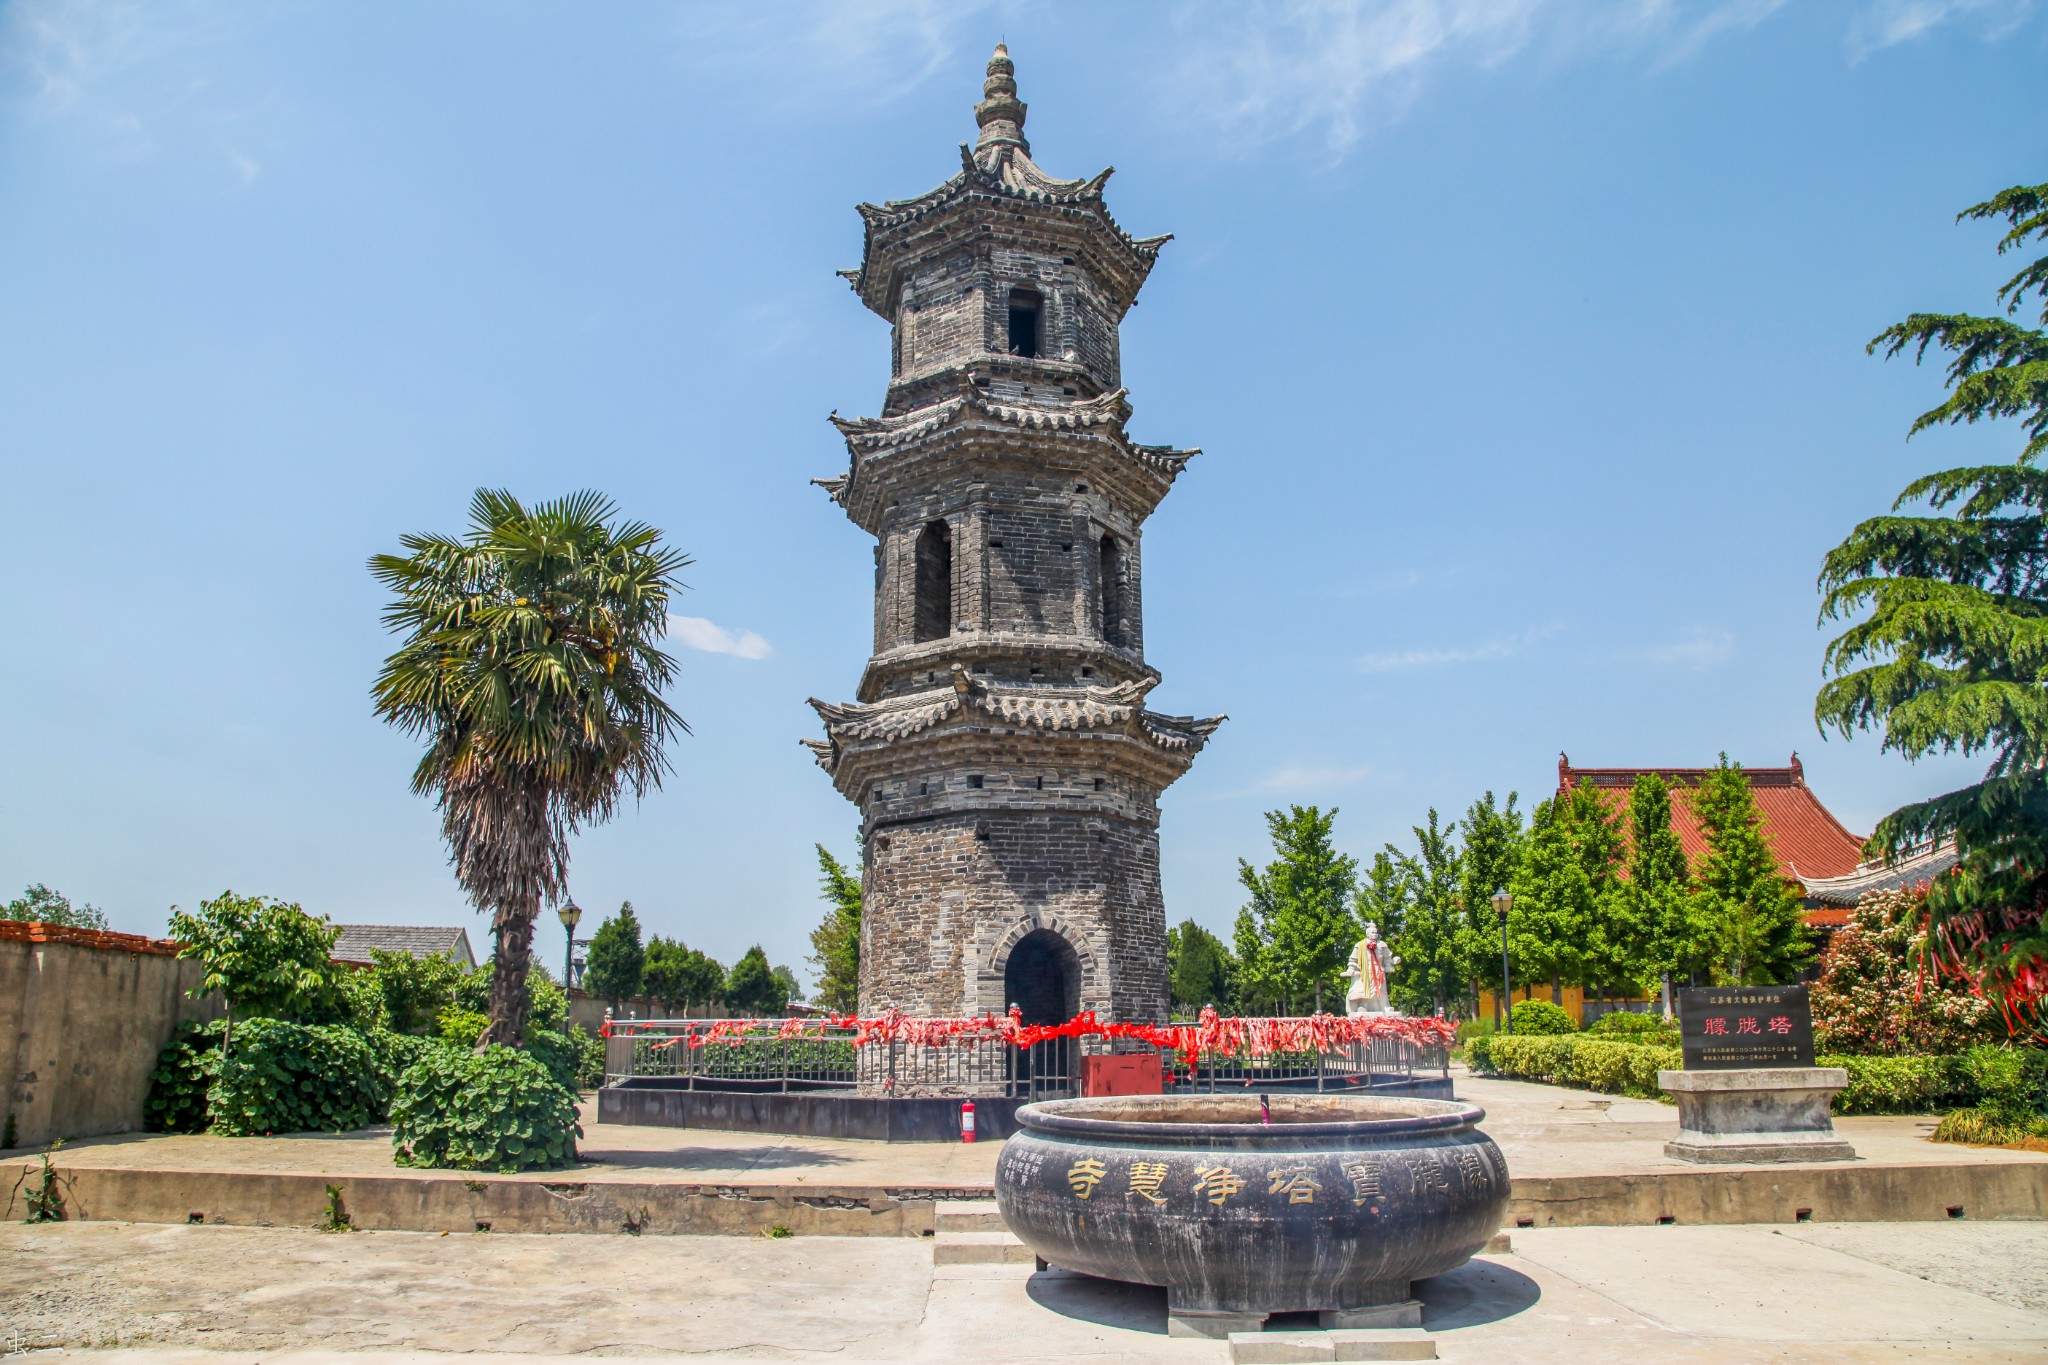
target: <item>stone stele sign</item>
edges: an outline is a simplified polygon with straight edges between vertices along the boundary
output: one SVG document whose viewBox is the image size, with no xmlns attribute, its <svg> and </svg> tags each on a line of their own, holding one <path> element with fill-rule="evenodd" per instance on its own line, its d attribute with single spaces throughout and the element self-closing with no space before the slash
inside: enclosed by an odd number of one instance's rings
<svg viewBox="0 0 2048 1365">
<path fill-rule="evenodd" d="M 1814 1066 L 1814 1043 L 1807 987 L 1801 984 L 1786 986 L 1739 986 L 1683 989 L 1678 992 L 1678 1008 L 1685 1071 Z"/>
</svg>

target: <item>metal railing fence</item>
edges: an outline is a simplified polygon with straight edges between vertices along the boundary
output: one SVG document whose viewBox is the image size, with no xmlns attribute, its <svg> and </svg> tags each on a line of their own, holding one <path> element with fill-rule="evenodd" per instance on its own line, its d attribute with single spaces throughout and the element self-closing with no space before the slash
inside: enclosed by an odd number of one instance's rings
<svg viewBox="0 0 2048 1365">
<path fill-rule="evenodd" d="M 718 1021 L 706 1020 L 634 1020 L 606 1040 L 607 1084 L 631 1083 L 732 1092 L 786 1092 L 848 1090 L 900 1095 L 993 1094 L 1029 1100 L 1079 1095 L 1083 1057 L 1112 1052 L 1111 1040 L 1096 1036 L 1050 1038 L 1019 1048 L 998 1037 L 965 1037 L 944 1044 L 880 1041 L 856 1047 L 853 1027 L 811 1024 L 790 1038 L 768 1033 L 701 1041 Z M 1448 1074 L 1449 1049 L 1388 1036 L 1318 1051 L 1277 1052 L 1262 1056 L 1204 1049 L 1192 1064 L 1179 1052 L 1158 1048 L 1165 1088 L 1174 1093 L 1203 1093 L 1254 1088 L 1340 1091 Z M 1114 1051 L 1143 1051 L 1151 1045 L 1120 1040 Z"/>
</svg>

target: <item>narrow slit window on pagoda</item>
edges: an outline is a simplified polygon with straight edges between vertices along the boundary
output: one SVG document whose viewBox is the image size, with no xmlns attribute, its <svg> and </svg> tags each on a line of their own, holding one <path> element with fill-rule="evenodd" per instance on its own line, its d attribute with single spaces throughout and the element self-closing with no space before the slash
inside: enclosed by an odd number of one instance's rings
<svg viewBox="0 0 2048 1365">
<path fill-rule="evenodd" d="M 913 625 L 915 640 L 919 642 L 943 638 L 951 634 L 953 559 L 950 531 L 945 521 L 932 521 L 920 533 L 916 545 Z"/>
<path fill-rule="evenodd" d="M 1121 548 L 1113 534 L 1105 534 L 1100 543 L 1101 635 L 1107 643 L 1120 646 L 1124 644 L 1122 558 Z"/>
<path fill-rule="evenodd" d="M 1008 336 L 1010 353 L 1021 357 L 1034 358 L 1040 354 L 1040 320 L 1042 309 L 1042 298 L 1034 290 L 1014 289 L 1010 292 L 1008 307 Z"/>
</svg>

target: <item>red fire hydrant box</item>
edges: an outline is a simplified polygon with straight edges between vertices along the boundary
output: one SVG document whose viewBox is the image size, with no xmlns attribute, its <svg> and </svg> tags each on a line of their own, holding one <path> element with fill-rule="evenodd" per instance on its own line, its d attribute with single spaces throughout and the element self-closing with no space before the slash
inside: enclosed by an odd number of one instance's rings
<svg viewBox="0 0 2048 1365">
<path fill-rule="evenodd" d="M 1161 1059 L 1157 1053 L 1084 1056 L 1082 1060 L 1082 1093 L 1083 1097 L 1159 1094 L 1163 1092 Z"/>
</svg>

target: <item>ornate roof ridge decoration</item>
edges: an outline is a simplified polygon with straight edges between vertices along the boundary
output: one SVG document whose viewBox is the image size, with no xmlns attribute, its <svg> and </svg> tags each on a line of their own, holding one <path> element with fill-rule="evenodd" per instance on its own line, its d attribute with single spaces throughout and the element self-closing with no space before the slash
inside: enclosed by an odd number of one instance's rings
<svg viewBox="0 0 2048 1365">
<path fill-rule="evenodd" d="M 955 664 L 948 684 L 873 703 L 828 703 L 812 697 L 809 702 L 826 724 L 829 741 L 803 741 L 829 771 L 841 744 L 905 739 L 970 710 L 1012 725 L 1046 731 L 1119 729 L 1174 753 L 1198 750 L 1227 716 L 1198 718 L 1171 716 L 1145 710 L 1141 703 L 1157 679 L 1140 679 L 1120 684 L 1085 688 L 989 684 Z"/>
<path fill-rule="evenodd" d="M 1086 400 L 1044 405 L 1000 402 L 979 390 L 964 373 L 957 396 L 894 417 L 842 417 L 834 411 L 828 419 L 845 439 L 852 462 L 846 475 L 811 480 L 844 506 L 844 496 L 854 480 L 863 454 L 910 444 L 955 423 L 969 412 L 1022 429 L 1076 431 L 1105 428 L 1124 452 L 1171 483 L 1201 449 L 1142 444 L 1132 441 L 1123 429 L 1133 412 L 1124 387 Z"/>
<path fill-rule="evenodd" d="M 1115 240 L 1135 257 L 1141 281 L 1173 234 L 1136 238 L 1119 225 L 1104 202 L 1104 189 L 1115 167 L 1109 167 L 1086 179 L 1066 179 L 1051 175 L 1035 163 L 1022 131 L 1028 107 L 1018 98 L 1013 66 L 1005 45 L 998 44 L 988 66 L 983 101 L 974 107 L 980 134 L 975 144 L 960 144 L 962 170 L 934 189 L 906 199 L 856 205 L 867 227 L 862 267 L 836 272 L 865 298 L 866 265 L 871 258 L 877 231 L 904 226 L 950 206 L 961 198 L 976 194 L 1087 211 L 1109 229 Z"/>
</svg>

